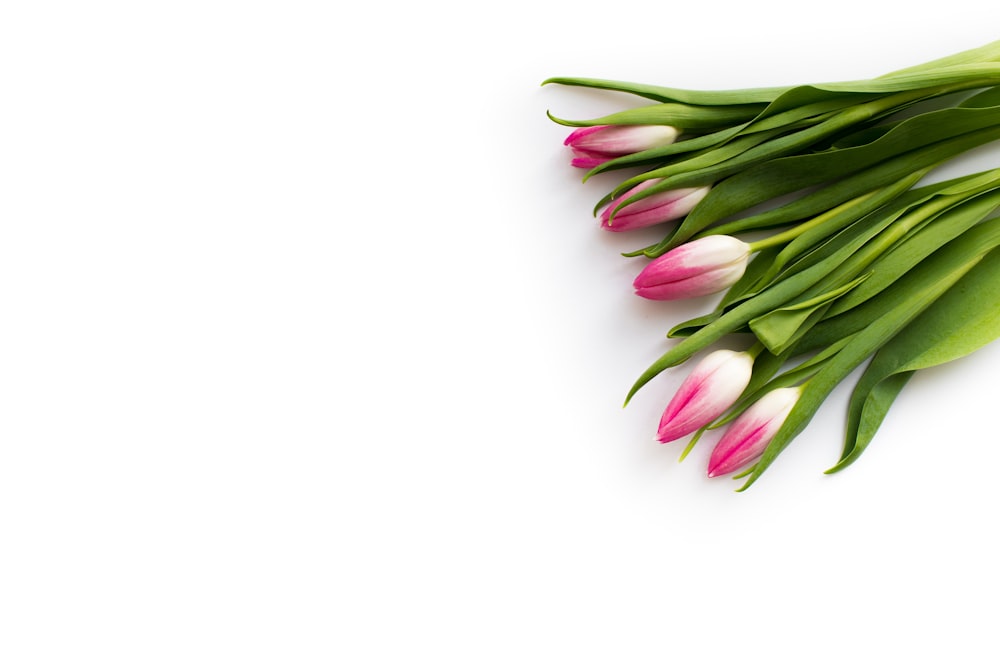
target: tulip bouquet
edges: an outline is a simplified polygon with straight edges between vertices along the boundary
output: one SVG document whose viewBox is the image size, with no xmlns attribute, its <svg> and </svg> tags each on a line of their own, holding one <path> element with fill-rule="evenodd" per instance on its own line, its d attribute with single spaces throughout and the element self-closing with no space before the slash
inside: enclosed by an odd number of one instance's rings
<svg viewBox="0 0 1000 668">
<path fill-rule="evenodd" d="M 843 454 L 830 473 L 851 465 L 869 444 L 896 396 L 915 371 L 967 355 L 1000 335 L 1000 203 L 1000 168 L 935 183 L 934 169 L 975 147 L 1000 139 L 1000 41 L 866 81 L 726 91 L 696 91 L 596 79 L 554 78 L 544 82 L 625 92 L 654 102 L 587 121 L 552 120 L 575 128 L 564 141 L 573 153 L 572 165 L 591 175 L 621 170 L 630 172 L 595 208 L 604 229 L 615 233 L 661 225 L 664 240 L 624 255 L 648 261 L 634 279 L 635 294 L 646 299 L 673 300 L 719 293 L 714 311 L 673 326 L 667 335 L 680 340 L 642 373 L 626 396 L 626 404 L 652 377 L 700 356 L 666 407 L 656 434 L 661 443 L 690 437 L 682 459 L 708 430 L 725 428 L 709 459 L 708 476 L 737 474 L 749 488 L 808 423 L 835 387 L 862 364 L 868 363 L 851 396 Z M 742 350 L 716 347 L 729 336 L 743 339 Z"/>
</svg>

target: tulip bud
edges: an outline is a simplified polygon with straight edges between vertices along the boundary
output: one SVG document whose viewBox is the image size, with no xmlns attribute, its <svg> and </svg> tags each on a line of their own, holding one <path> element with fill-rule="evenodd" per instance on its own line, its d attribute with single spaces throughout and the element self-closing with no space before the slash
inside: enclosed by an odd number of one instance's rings
<svg viewBox="0 0 1000 668">
<path fill-rule="evenodd" d="M 787 418 L 801 394 L 801 387 L 775 389 L 763 396 L 736 419 L 716 445 L 710 457 L 708 468 L 708 477 L 715 477 L 737 471 L 760 456 Z"/>
<path fill-rule="evenodd" d="M 650 179 L 636 186 L 614 200 L 610 204 L 601 214 L 601 225 L 604 229 L 617 232 L 638 229 L 679 219 L 688 214 L 708 193 L 710 187 L 676 189 L 654 194 L 619 208 L 620 204 L 634 195 L 659 183 L 662 179 Z"/>
<path fill-rule="evenodd" d="M 624 126 L 602 125 L 598 126 L 580 128 L 571 133 L 564 142 L 574 153 L 573 166 L 590 169 L 617 157 L 674 143 L 680 131 L 673 126 L 653 125 L 640 125 Z"/>
<path fill-rule="evenodd" d="M 683 244 L 654 259 L 639 273 L 633 284 L 637 295 L 652 300 L 672 300 L 707 295 L 726 289 L 742 277 L 747 265 L 751 251 L 751 246 L 734 237 L 723 235 L 712 235 Z"/>
<path fill-rule="evenodd" d="M 663 413 L 659 426 L 657 437 L 660 442 L 665 443 L 685 436 L 711 423 L 735 403 L 749 383 L 753 365 L 753 356 L 745 352 L 740 353 L 728 350 L 717 350 L 706 356 L 685 379 Z"/>
</svg>

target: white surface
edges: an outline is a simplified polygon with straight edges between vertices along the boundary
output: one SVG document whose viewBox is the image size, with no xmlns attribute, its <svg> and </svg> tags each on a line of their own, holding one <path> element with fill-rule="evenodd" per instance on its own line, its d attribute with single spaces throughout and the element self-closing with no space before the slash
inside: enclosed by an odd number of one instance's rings
<svg viewBox="0 0 1000 668">
<path fill-rule="evenodd" d="M 661 375 L 624 411 L 620 400 L 638 373 L 663 350 L 669 324 L 708 305 L 646 304 L 629 293 L 636 264 L 617 255 L 636 241 L 600 233 L 589 213 L 609 182 L 581 183 L 546 112 L 590 116 L 610 105 L 608 97 L 537 84 L 552 75 L 597 76 L 707 89 L 864 78 L 992 41 L 995 23 L 978 2 L 949 2 L 947 12 L 898 11 L 855 1 L 807 11 L 789 3 L 712 3 L 709 9 L 663 3 L 505 3 L 493 10 L 443 4 L 209 3 L 10 3 L 1 11 L 0 252 L 0 664 L 7 666 L 690 666 L 985 665 L 992 654 L 997 599 L 995 381 L 1000 355 L 996 346 L 918 378 L 905 390 L 869 452 L 843 474 L 823 476 L 840 451 L 845 387 L 749 493 L 735 495 L 733 481 L 705 479 L 706 448 L 677 464 L 678 447 L 653 442 L 656 420 L 679 377 Z M 953 167 L 964 172 L 999 164 L 1000 154 L 989 148 Z"/>
</svg>

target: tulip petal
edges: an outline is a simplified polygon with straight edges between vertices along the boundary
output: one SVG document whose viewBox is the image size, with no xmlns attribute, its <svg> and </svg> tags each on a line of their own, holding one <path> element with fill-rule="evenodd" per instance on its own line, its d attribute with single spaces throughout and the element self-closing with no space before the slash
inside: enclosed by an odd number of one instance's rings
<svg viewBox="0 0 1000 668">
<path fill-rule="evenodd" d="M 673 190 L 655 194 L 632 203 L 615 211 L 619 203 L 635 194 L 635 189 L 630 191 L 607 207 L 601 214 L 601 227 L 610 231 L 625 231 L 643 228 L 679 219 L 688 214 L 708 193 L 708 187 Z"/>
<path fill-rule="evenodd" d="M 683 244 L 650 262 L 639 274 L 632 283 L 637 295 L 653 300 L 669 300 L 708 295 L 727 288 L 737 281 L 745 272 L 751 249 L 749 245 L 733 237 L 722 235 L 714 235 Z"/>
<path fill-rule="evenodd" d="M 590 156 L 578 156 L 573 158 L 571 162 L 571 166 L 586 169 L 592 169 L 603 164 L 611 159 L 607 157 L 597 157 L 592 155 Z"/>
<path fill-rule="evenodd" d="M 575 129 L 565 140 L 563 145 L 574 147 L 585 141 L 588 136 L 601 132 L 611 126 L 593 126 L 589 127 L 583 127 Z"/>
<path fill-rule="evenodd" d="M 710 354 L 702 360 L 682 383 L 664 412 L 657 433 L 658 440 L 665 443 L 685 436 L 708 424 L 723 414 L 739 397 L 749 383 L 752 373 L 753 357 L 747 353 L 739 353 L 727 350 L 719 350 Z"/>
<path fill-rule="evenodd" d="M 648 287 L 637 287 L 634 294 L 647 299 L 661 301 L 666 301 L 698 297 L 714 294 L 734 284 L 744 274 L 746 263 L 728 265 L 673 281 L 655 284 Z"/>
<path fill-rule="evenodd" d="M 577 129 L 566 138 L 564 144 L 573 148 L 595 151 L 614 156 L 625 155 L 673 143 L 679 134 L 679 130 L 671 126 L 652 125 L 613 126 L 605 125 Z"/>
<path fill-rule="evenodd" d="M 716 477 L 737 471 L 760 456 L 788 416 L 801 394 L 801 387 L 774 389 L 756 402 L 734 421 L 713 450 L 708 467 L 708 477 Z"/>
</svg>

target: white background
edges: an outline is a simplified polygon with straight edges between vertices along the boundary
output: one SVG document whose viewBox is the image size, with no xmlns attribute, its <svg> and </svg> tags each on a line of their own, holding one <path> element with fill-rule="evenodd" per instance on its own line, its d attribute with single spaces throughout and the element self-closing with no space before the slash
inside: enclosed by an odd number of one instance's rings
<svg viewBox="0 0 1000 668">
<path fill-rule="evenodd" d="M 678 446 L 653 442 L 657 419 L 680 377 L 664 373 L 621 409 L 627 387 L 667 346 L 667 328 L 713 303 L 650 304 L 630 294 L 637 262 L 618 255 L 654 237 L 609 236 L 598 229 L 589 211 L 612 181 L 581 182 L 546 112 L 586 118 L 620 106 L 621 98 L 538 84 L 550 75 L 591 76 L 709 89 L 865 78 L 996 40 L 997 11 L 979 2 L 948 2 L 946 8 L 898 11 L 871 2 L 793 3 L 502 3 L 493 7 L 448 3 L 202 2 L 5 2 L 0 16 L 0 666 L 676 666 L 993 665 L 998 594 L 995 392 L 1000 353 L 996 346 L 918 377 L 906 388 L 869 451 L 847 472 L 825 477 L 839 452 L 847 390 L 842 389 L 750 492 L 705 477 L 706 447 L 677 464 Z M 988 147 L 948 168 L 955 173 L 1000 165 L 999 151 Z"/>
</svg>

